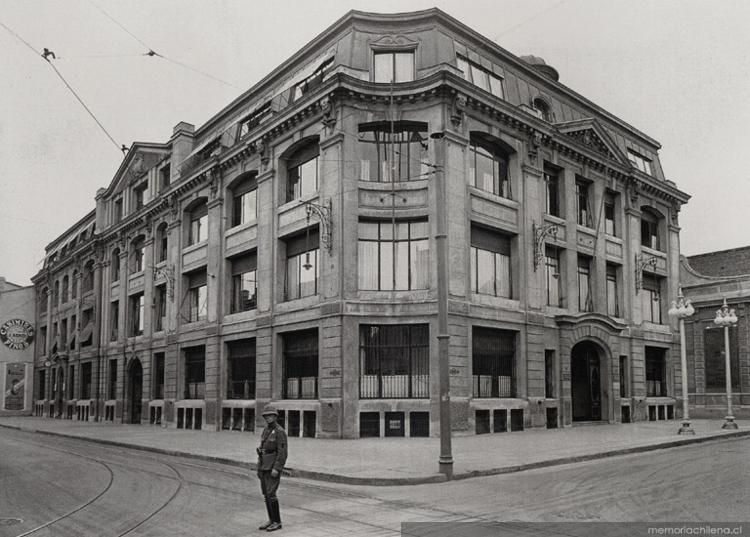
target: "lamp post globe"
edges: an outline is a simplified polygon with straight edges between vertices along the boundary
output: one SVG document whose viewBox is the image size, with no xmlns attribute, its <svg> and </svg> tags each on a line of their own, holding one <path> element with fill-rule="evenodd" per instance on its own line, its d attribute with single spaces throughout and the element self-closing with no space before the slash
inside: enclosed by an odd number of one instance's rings
<svg viewBox="0 0 750 537">
<path fill-rule="evenodd" d="M 671 317 L 677 319 L 679 323 L 680 343 L 681 369 L 682 399 L 682 425 L 678 430 L 678 434 L 685 435 L 694 435 L 695 431 L 691 426 L 689 414 L 688 386 L 687 373 L 687 362 L 685 342 L 685 338 L 684 319 L 693 315 L 695 311 L 689 299 L 685 299 L 680 287 L 678 294 L 678 299 L 672 302 L 668 314 Z"/>
<path fill-rule="evenodd" d="M 722 426 L 723 429 L 737 429 L 738 427 L 734 420 L 732 401 L 731 370 L 730 348 L 729 341 L 729 328 L 737 324 L 738 319 L 734 309 L 728 306 L 726 299 L 724 299 L 723 304 L 716 312 L 716 316 L 713 322 L 718 326 L 723 327 L 724 331 L 725 357 L 725 377 L 727 405 L 727 413 L 724 424 Z"/>
</svg>

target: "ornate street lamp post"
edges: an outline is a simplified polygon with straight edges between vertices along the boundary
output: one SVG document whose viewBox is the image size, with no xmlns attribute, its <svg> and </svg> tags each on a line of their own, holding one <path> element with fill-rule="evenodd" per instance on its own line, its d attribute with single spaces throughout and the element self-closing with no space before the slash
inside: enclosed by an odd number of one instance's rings
<svg viewBox="0 0 750 537">
<path fill-rule="evenodd" d="M 672 301 L 670 310 L 668 312 L 669 316 L 679 320 L 680 343 L 681 365 L 682 391 L 682 404 L 683 408 L 682 425 L 678 431 L 678 434 L 683 434 L 694 435 L 695 431 L 691 427 L 689 413 L 688 388 L 687 363 L 685 341 L 684 319 L 693 315 L 695 310 L 691 304 L 691 301 L 684 298 L 681 287 L 680 287 L 677 301 Z"/>
<path fill-rule="evenodd" d="M 716 311 L 715 324 L 724 328 L 725 356 L 725 373 L 727 406 L 727 414 L 722 429 L 737 429 L 738 425 L 734 421 L 732 405 L 731 369 L 729 336 L 729 328 L 737 323 L 738 319 L 735 313 L 735 309 L 730 309 L 727 304 L 726 299 L 724 299 L 722 307 Z"/>
</svg>

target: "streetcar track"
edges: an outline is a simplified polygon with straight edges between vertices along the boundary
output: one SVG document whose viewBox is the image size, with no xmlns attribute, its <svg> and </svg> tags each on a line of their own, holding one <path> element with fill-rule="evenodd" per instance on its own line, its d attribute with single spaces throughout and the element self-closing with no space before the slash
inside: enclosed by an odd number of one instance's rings
<svg viewBox="0 0 750 537">
<path fill-rule="evenodd" d="M 31 441 L 15 439 L 17 441 L 54 451 L 68 454 L 92 461 L 103 466 L 108 470 L 110 477 L 107 487 L 97 495 L 77 508 L 46 523 L 16 536 L 17 537 L 24 537 L 30 535 L 70 517 L 88 507 L 104 495 L 112 486 L 114 482 L 114 473 L 109 465 L 118 466 L 127 466 L 123 464 L 110 461 L 107 463 L 96 457 L 91 456 L 64 449 L 49 446 Z M 167 462 L 160 461 L 153 459 L 157 462 L 171 469 L 177 477 L 177 486 L 167 501 L 145 518 L 140 521 L 126 530 L 116 535 L 115 537 L 122 537 L 130 533 L 158 514 L 164 509 L 174 500 L 181 490 L 184 482 L 183 478 L 179 471 Z M 139 470 L 145 473 L 168 479 L 176 479 L 172 476 L 168 476 L 143 469 L 128 468 L 131 470 Z"/>
</svg>

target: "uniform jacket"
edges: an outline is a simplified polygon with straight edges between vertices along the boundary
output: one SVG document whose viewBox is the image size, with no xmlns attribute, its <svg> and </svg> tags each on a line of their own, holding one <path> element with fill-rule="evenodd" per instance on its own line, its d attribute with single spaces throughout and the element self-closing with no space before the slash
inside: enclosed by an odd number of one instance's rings
<svg viewBox="0 0 750 537">
<path fill-rule="evenodd" d="M 287 457 L 287 435 L 284 429 L 276 423 L 272 426 L 266 426 L 262 433 L 260 445 L 258 449 L 258 470 L 270 471 L 274 469 L 281 472 L 285 464 Z"/>
</svg>

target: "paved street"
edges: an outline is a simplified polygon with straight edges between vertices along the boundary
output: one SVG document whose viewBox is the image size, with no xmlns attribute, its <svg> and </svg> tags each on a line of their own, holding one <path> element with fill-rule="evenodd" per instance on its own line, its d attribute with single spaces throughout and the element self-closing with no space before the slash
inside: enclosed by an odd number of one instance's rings
<svg viewBox="0 0 750 537">
<path fill-rule="evenodd" d="M 472 520 L 515 521 L 742 521 L 750 517 L 750 467 L 746 455 L 750 446 L 750 439 L 729 439 L 709 443 L 497 476 L 437 484 L 400 487 L 370 487 L 314 483 L 297 479 L 284 479 L 280 494 L 285 535 L 397 535 L 402 521 L 457 521 Z M 24 522 L 10 526 L 0 525 L 0 537 L 41 536 L 235 536 L 255 534 L 265 516 L 256 478 L 237 467 L 95 444 L 75 439 L 52 437 L 2 428 L 0 436 L 0 518 L 21 518 Z"/>
</svg>

